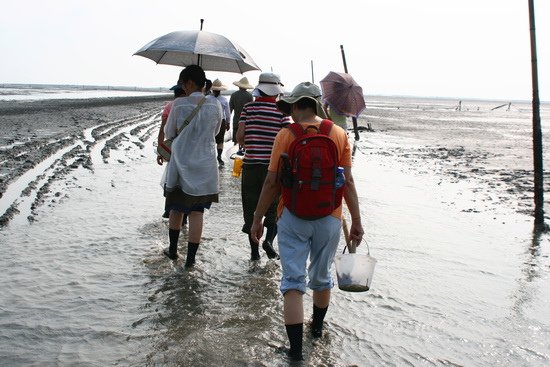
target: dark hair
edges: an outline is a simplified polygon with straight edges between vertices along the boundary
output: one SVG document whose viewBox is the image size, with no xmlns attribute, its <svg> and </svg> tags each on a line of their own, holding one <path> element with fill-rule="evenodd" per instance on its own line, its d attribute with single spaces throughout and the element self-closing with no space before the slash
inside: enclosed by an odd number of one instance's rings
<svg viewBox="0 0 550 367">
<path fill-rule="evenodd" d="M 206 78 L 204 70 L 198 65 L 189 65 L 183 69 L 180 74 L 178 82 L 183 84 L 190 80 L 194 82 L 199 88 L 203 88 L 206 82 Z"/>
<path fill-rule="evenodd" d="M 174 97 L 176 98 L 181 96 L 185 96 L 186 94 L 185 90 L 179 88 L 174 90 Z"/>
<path fill-rule="evenodd" d="M 312 111 L 316 111 L 317 107 L 317 102 L 314 100 L 310 98 L 300 98 L 299 100 L 295 102 L 295 103 L 300 110 L 309 109 L 307 108 L 314 110 Z"/>
</svg>

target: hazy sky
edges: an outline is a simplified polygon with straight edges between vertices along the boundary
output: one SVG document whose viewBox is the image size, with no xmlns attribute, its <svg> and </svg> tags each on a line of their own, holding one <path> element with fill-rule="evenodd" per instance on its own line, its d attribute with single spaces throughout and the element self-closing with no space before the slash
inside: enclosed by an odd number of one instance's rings
<svg viewBox="0 0 550 367">
<path fill-rule="evenodd" d="M 171 87 L 176 81 L 181 67 L 154 64 L 151 60 L 132 54 L 149 41 L 172 31 L 199 29 L 201 18 L 205 19 L 203 30 L 222 34 L 241 45 L 263 70 L 279 73 L 286 89 L 290 91 L 300 81 L 312 81 L 312 63 L 316 83 L 330 71 L 344 71 L 339 45 L 344 46 L 349 72 L 364 89 L 365 94 L 433 96 L 506 100 L 530 100 L 532 96 L 528 9 L 528 0 L 332 0 L 226 1 L 62 0 L 26 0 L 22 1 L 4 1 L 0 8 L 0 83 L 39 83 L 161 87 Z M 550 0 L 535 0 L 540 98 L 550 102 Z M 239 74 L 207 72 L 209 79 L 219 78 L 227 85 L 243 77 Z M 251 84 L 257 84 L 259 72 L 246 72 Z"/>
</svg>

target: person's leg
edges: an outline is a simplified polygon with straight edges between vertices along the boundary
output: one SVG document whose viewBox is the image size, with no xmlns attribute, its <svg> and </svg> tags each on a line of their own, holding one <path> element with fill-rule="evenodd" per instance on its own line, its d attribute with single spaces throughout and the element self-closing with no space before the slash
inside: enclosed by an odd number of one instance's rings
<svg viewBox="0 0 550 367">
<path fill-rule="evenodd" d="M 294 216 L 285 208 L 278 224 L 279 247 L 281 262 L 282 273 L 280 289 L 284 297 L 284 321 L 290 344 L 289 357 L 294 360 L 302 360 L 303 321 L 304 320 L 303 301 L 303 294 L 306 289 L 306 265 L 310 249 L 310 240 L 313 228 L 308 221 L 302 220 Z"/>
<path fill-rule="evenodd" d="M 322 336 L 323 322 L 330 302 L 331 290 L 326 288 L 325 290 L 313 291 L 313 309 L 311 327 L 311 333 L 314 338 L 319 338 Z"/>
<path fill-rule="evenodd" d="M 314 227 L 315 229 L 311 245 L 310 263 L 308 271 L 309 281 L 308 285 L 313 291 L 313 310 L 312 321 L 310 331 L 314 338 L 320 338 L 322 334 L 324 319 L 328 309 L 333 282 L 330 269 L 338 246 L 341 232 L 341 221 L 331 216 L 314 221 Z"/>
<path fill-rule="evenodd" d="M 280 259 L 279 254 L 273 249 L 273 242 L 277 233 L 277 210 L 278 200 L 275 200 L 270 206 L 265 214 L 264 225 L 266 229 L 266 234 L 262 246 L 269 259 Z M 254 198 L 254 207 L 257 205 L 263 184 L 267 175 L 267 166 L 259 165 L 256 170 L 255 179 L 256 194 Z"/>
<path fill-rule="evenodd" d="M 304 317 L 303 308 L 303 293 L 297 290 L 291 289 L 284 294 L 284 318 L 285 326 L 290 345 L 290 349 L 288 353 L 289 357 L 293 360 L 302 360 L 303 328 L 303 321 Z"/>
<path fill-rule="evenodd" d="M 251 261 L 255 261 L 260 260 L 259 247 L 258 243 L 257 243 L 254 241 L 252 239 L 249 234 L 248 238 L 251 251 L 251 255 L 250 259 Z"/>
<path fill-rule="evenodd" d="M 202 234 L 203 224 L 203 219 L 204 213 L 199 211 L 191 211 L 188 216 L 188 221 L 189 225 L 188 232 L 188 243 L 187 256 L 185 266 L 190 267 L 195 264 L 195 256 L 198 250 Z"/>
<path fill-rule="evenodd" d="M 182 223 L 183 217 L 183 213 L 175 210 L 170 210 L 169 215 L 169 239 L 170 243 L 169 248 L 164 249 L 164 254 L 171 259 L 174 260 L 178 258 L 177 250 L 180 231 Z"/>
<path fill-rule="evenodd" d="M 253 241 L 250 237 L 250 230 L 253 220 L 253 214 L 255 210 L 261 188 L 261 184 L 259 187 L 255 178 L 257 169 L 256 165 L 243 164 L 243 167 L 241 175 L 241 195 L 244 223 L 242 228 L 242 232 L 246 233 L 249 243 L 251 254 L 250 260 L 255 261 L 260 259 L 260 255 L 258 249 L 258 244 Z"/>
<path fill-rule="evenodd" d="M 219 165 L 224 165 L 224 162 L 221 155 L 222 155 L 223 149 L 223 142 L 218 144 L 217 145 L 217 159 L 219 163 Z"/>
<path fill-rule="evenodd" d="M 274 249 L 272 244 L 275 237 L 277 233 L 277 224 L 275 223 L 266 227 L 266 236 L 264 242 L 262 243 L 262 247 L 266 253 L 269 259 L 278 259 L 280 258 L 278 254 Z"/>
<path fill-rule="evenodd" d="M 221 156 L 223 151 L 224 140 L 225 132 L 226 131 L 223 122 L 222 125 L 218 133 L 215 138 L 215 139 L 217 146 L 217 159 L 219 163 L 220 166 L 225 164 Z"/>
</svg>

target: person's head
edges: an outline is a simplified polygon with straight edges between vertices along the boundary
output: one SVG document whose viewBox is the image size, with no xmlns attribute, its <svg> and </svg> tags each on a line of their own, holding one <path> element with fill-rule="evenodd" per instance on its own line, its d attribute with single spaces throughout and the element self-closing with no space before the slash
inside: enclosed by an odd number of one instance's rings
<svg viewBox="0 0 550 367">
<path fill-rule="evenodd" d="M 270 72 L 260 73 L 258 84 L 254 90 L 252 95 L 261 96 L 277 96 L 284 93 L 283 86 L 284 86 L 281 82 L 279 75 Z"/>
<path fill-rule="evenodd" d="M 213 93 L 216 97 L 219 95 L 220 95 L 221 91 L 225 90 L 228 88 L 218 79 L 216 79 L 212 84 L 211 91 L 212 89 Z"/>
<path fill-rule="evenodd" d="M 205 72 L 200 66 L 196 65 L 189 65 L 182 70 L 179 77 L 178 84 L 182 86 L 182 87 L 188 95 L 193 92 L 202 90 L 205 84 L 206 80 Z"/>
<path fill-rule="evenodd" d="M 239 88 L 241 90 L 253 89 L 254 88 L 249 82 L 247 78 L 248 77 L 244 77 L 239 80 L 232 83 Z"/>
<path fill-rule="evenodd" d="M 210 79 L 206 79 L 205 84 L 203 89 L 203 93 L 206 95 L 210 94 L 211 93 L 212 81 Z"/>
<path fill-rule="evenodd" d="M 321 98 L 321 89 L 316 85 L 309 82 L 302 82 L 295 87 L 289 96 L 283 97 L 277 102 L 278 109 L 287 115 L 292 115 L 293 110 L 295 109 L 303 113 L 316 115 L 322 118 L 326 118 L 322 105 Z"/>
<path fill-rule="evenodd" d="M 177 97 L 185 96 L 186 95 L 184 90 L 182 86 L 179 84 L 177 84 L 170 88 L 170 90 L 173 90 L 174 94 L 174 98 L 179 98 Z"/>
</svg>

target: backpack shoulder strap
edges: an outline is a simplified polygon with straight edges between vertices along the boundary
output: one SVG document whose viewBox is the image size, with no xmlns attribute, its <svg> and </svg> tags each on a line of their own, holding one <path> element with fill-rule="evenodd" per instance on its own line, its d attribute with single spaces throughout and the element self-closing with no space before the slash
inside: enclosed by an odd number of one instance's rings
<svg viewBox="0 0 550 367">
<path fill-rule="evenodd" d="M 300 124 L 295 122 L 288 125 L 287 126 L 294 135 L 297 138 L 304 134 L 305 132 L 301 125 Z"/>
<path fill-rule="evenodd" d="M 323 119 L 320 125 L 319 131 L 320 133 L 328 136 L 334 123 L 333 122 L 333 121 L 327 119 Z"/>
</svg>

